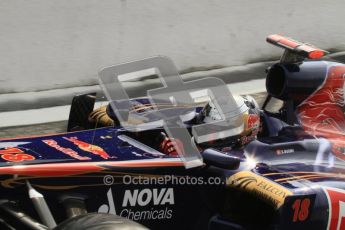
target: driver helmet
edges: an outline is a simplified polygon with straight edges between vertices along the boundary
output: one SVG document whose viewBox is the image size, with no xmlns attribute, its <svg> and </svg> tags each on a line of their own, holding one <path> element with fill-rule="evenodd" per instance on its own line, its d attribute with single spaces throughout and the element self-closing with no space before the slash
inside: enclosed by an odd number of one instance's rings
<svg viewBox="0 0 345 230">
<path fill-rule="evenodd" d="M 238 134 L 219 139 L 209 141 L 200 143 L 198 145 L 203 148 L 216 147 L 224 147 L 239 148 L 245 145 L 250 142 L 256 138 L 260 128 L 260 112 L 259 107 L 257 103 L 253 97 L 249 96 L 233 96 L 237 104 L 242 107 L 240 116 L 242 116 L 243 122 L 243 131 Z M 205 105 L 199 113 L 196 118 L 196 124 L 205 124 L 214 122 L 222 120 L 222 117 L 212 100 Z"/>
</svg>

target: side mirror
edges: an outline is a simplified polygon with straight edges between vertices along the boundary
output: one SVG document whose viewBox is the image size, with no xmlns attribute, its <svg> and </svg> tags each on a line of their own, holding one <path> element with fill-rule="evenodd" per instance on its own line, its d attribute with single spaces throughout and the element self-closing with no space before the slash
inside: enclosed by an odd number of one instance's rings
<svg viewBox="0 0 345 230">
<path fill-rule="evenodd" d="M 230 156 L 222 152 L 218 151 L 214 149 L 209 148 L 209 149 L 204 150 L 202 154 L 204 162 L 208 165 L 218 167 L 224 169 L 228 169 L 233 170 L 238 168 L 240 164 L 240 158 Z"/>
</svg>

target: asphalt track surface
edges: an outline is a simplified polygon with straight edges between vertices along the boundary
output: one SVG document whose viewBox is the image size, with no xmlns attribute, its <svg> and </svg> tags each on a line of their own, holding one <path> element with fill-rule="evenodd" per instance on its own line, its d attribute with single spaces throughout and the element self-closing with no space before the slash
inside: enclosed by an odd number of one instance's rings
<svg viewBox="0 0 345 230">
<path fill-rule="evenodd" d="M 28 136 L 42 135 L 58 133 L 62 133 L 66 132 L 67 122 L 68 121 L 58 121 L 60 122 L 55 122 L 39 124 L 23 126 L 0 128 L 0 138 L 10 138 Z M 251 94 L 256 100 L 259 104 L 261 106 L 266 96 L 266 93 L 259 93 L 255 94 Z"/>
</svg>

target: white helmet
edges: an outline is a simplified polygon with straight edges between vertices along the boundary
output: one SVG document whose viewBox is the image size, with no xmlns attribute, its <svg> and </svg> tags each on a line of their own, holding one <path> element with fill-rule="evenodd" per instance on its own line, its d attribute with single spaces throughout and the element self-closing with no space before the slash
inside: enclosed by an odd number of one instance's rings
<svg viewBox="0 0 345 230">
<path fill-rule="evenodd" d="M 211 141 L 200 144 L 206 147 L 228 146 L 235 147 L 240 147 L 246 144 L 255 139 L 259 131 L 260 123 L 260 115 L 258 105 L 254 98 L 250 96 L 234 96 L 237 105 L 241 107 L 243 121 L 244 127 L 243 131 L 236 135 Z M 217 121 L 223 120 L 221 114 L 216 107 L 212 101 L 209 101 L 200 112 L 196 118 L 196 124 L 211 123 Z"/>
</svg>

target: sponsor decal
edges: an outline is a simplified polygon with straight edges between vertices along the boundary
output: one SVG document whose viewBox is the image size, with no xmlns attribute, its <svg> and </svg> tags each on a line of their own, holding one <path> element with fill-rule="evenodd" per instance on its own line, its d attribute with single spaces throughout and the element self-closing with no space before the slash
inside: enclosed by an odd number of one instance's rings
<svg viewBox="0 0 345 230">
<path fill-rule="evenodd" d="M 244 114 L 244 120 L 246 125 L 245 129 L 244 134 L 247 134 L 241 137 L 241 141 L 242 145 L 244 145 L 255 139 L 258 133 L 260 125 L 260 119 L 258 114 Z"/>
<path fill-rule="evenodd" d="M 329 212 L 328 217 L 329 215 L 328 221 L 327 230 L 338 230 L 345 229 L 345 190 L 333 188 L 323 188 L 326 194 L 329 206 Z"/>
<path fill-rule="evenodd" d="M 140 206 L 145 206 L 149 204 L 154 205 L 162 205 L 169 204 L 173 205 L 174 203 L 174 196 L 173 189 L 171 188 L 165 189 L 167 188 L 163 188 L 161 189 L 148 189 L 138 190 L 138 189 L 131 191 L 133 190 L 126 190 L 125 193 L 122 205 L 122 207 L 133 206 L 139 205 Z"/>
<path fill-rule="evenodd" d="M 90 144 L 79 140 L 78 139 L 77 137 L 73 137 L 67 138 L 69 137 L 63 137 L 64 139 L 69 141 L 76 145 L 77 146 L 84 151 L 91 153 L 95 155 L 97 155 L 103 158 L 103 159 L 116 158 L 114 157 L 110 157 L 108 153 L 100 147 L 95 145 Z"/>
<path fill-rule="evenodd" d="M 255 114 L 250 114 L 248 115 L 247 124 L 247 129 L 258 129 L 260 125 L 260 120 L 259 115 Z"/>
<path fill-rule="evenodd" d="M 52 139 L 47 139 L 49 140 L 42 140 L 42 142 L 53 148 L 54 148 L 59 151 L 73 158 L 80 160 L 89 160 L 92 158 L 81 156 L 75 151 L 69 148 L 65 148 L 59 145 L 56 141 Z"/>
<path fill-rule="evenodd" d="M 281 207 L 284 203 L 286 197 L 293 194 L 291 191 L 278 184 L 267 179 L 254 173 L 247 171 L 244 171 L 237 173 L 228 178 L 226 182 L 228 186 L 243 190 L 256 195 L 270 204 L 277 209 Z"/>
<path fill-rule="evenodd" d="M 31 155 L 26 153 L 22 150 L 18 148 L 5 148 L 7 149 L 0 150 L 0 152 L 1 158 L 7 161 L 12 162 L 18 162 L 34 160 L 36 159 L 35 157 Z"/>
<path fill-rule="evenodd" d="M 142 220 L 152 220 L 171 219 L 173 215 L 173 210 L 169 206 L 175 204 L 174 196 L 174 192 L 173 188 L 162 188 L 126 190 L 125 191 L 123 196 L 121 208 L 116 209 L 112 191 L 111 187 L 107 193 L 107 197 L 108 203 L 100 206 L 98 210 L 99 213 L 107 213 L 121 216 L 130 219 L 137 221 Z"/>
<path fill-rule="evenodd" d="M 292 153 L 296 152 L 295 151 L 294 149 L 277 149 L 276 152 L 277 155 L 282 155 Z"/>
</svg>

